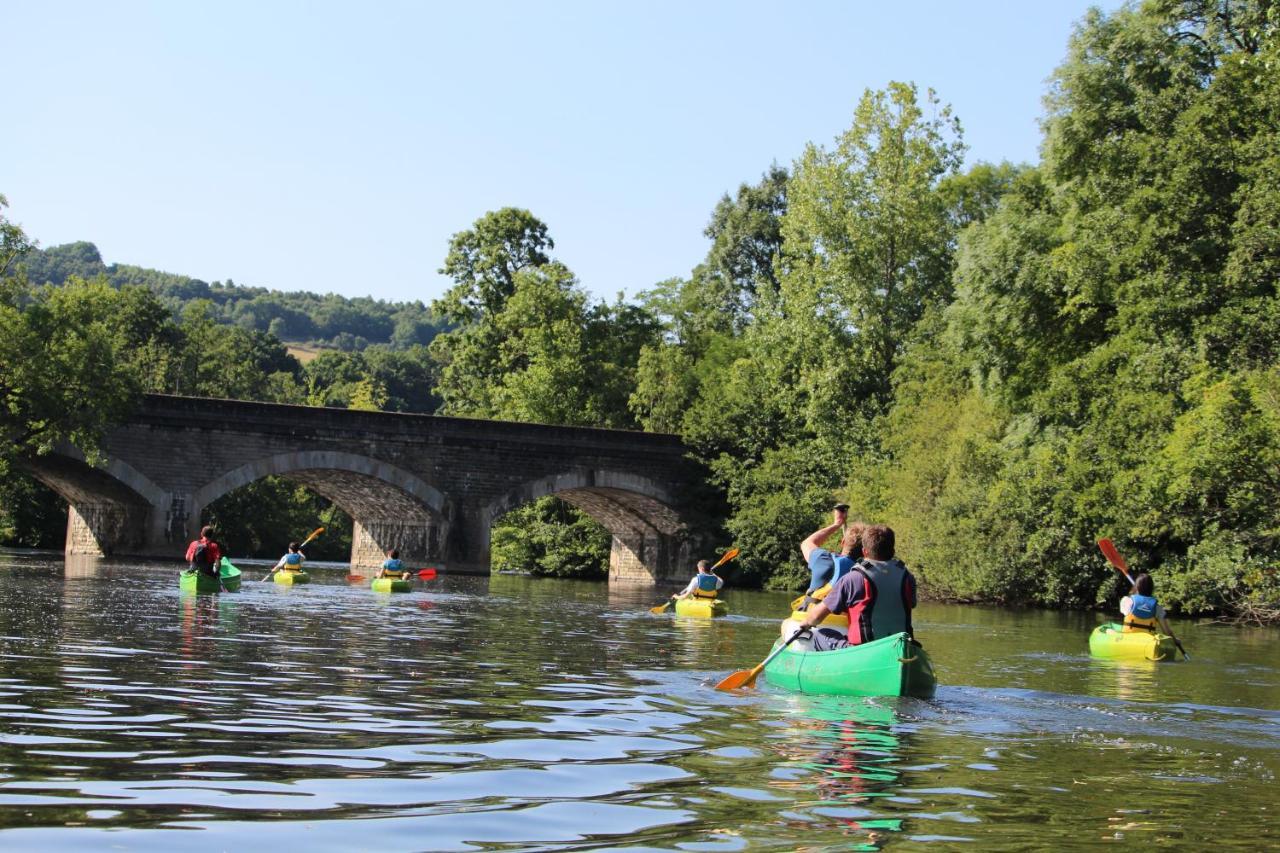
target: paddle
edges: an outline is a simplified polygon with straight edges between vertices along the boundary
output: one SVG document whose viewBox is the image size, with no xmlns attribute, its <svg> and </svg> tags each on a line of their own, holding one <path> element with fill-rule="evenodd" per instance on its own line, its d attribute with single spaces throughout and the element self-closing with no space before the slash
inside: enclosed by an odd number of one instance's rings
<svg viewBox="0 0 1280 853">
<path fill-rule="evenodd" d="M 323 527 L 319 527 L 307 536 L 299 546 L 299 550 L 310 542 L 324 532 L 325 528 Z M 262 580 L 264 582 L 269 579 L 278 569 L 278 563 L 276 567 L 275 565 Z"/>
<path fill-rule="evenodd" d="M 1109 538 L 1102 538 L 1097 541 L 1100 549 L 1110 564 L 1117 569 L 1132 588 L 1135 584 L 1128 572 L 1128 565 Z M 1184 660 L 1189 660 L 1189 656 L 1179 640 L 1170 629 L 1170 635 L 1179 651 L 1183 656 Z"/>
<path fill-rule="evenodd" d="M 752 687 L 760 672 L 780 653 L 795 640 L 808 630 L 804 628 L 798 628 L 783 644 L 769 654 L 765 660 L 750 670 L 735 671 L 716 685 L 716 689 L 729 691 L 743 687 Z"/>
<path fill-rule="evenodd" d="M 740 553 L 740 549 L 736 548 L 731 548 L 713 565 L 709 571 L 713 572 L 717 568 L 735 557 Z M 668 607 L 678 599 L 674 594 L 668 601 L 660 605 L 650 608 L 649 612 L 656 614 L 664 613 Z"/>
<path fill-rule="evenodd" d="M 434 579 L 437 575 L 437 570 L 434 568 L 424 568 L 417 573 L 419 578 L 425 580 Z"/>
</svg>

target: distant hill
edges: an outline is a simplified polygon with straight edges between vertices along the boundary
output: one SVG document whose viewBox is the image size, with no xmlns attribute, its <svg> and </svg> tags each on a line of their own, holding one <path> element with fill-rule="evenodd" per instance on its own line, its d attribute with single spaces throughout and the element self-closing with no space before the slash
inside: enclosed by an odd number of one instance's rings
<svg viewBox="0 0 1280 853">
<path fill-rule="evenodd" d="M 60 285 L 73 276 L 92 278 L 103 275 L 113 286 L 142 285 L 150 288 L 177 317 L 194 300 L 209 300 L 215 307 L 214 316 L 225 323 L 266 332 L 286 342 L 358 352 L 370 344 L 386 344 L 397 349 L 430 342 L 444 327 L 421 301 L 397 303 L 365 297 L 349 298 L 334 294 L 320 295 L 308 292 L 289 292 L 237 285 L 233 281 L 208 283 L 192 277 L 124 264 L 105 264 L 97 247 L 91 242 L 77 242 L 30 251 L 21 264 L 32 283 Z"/>
</svg>

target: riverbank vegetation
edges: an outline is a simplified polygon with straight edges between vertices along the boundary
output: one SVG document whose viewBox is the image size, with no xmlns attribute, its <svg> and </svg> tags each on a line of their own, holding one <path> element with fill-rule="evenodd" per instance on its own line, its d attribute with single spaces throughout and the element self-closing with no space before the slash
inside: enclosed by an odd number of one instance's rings
<svg viewBox="0 0 1280 853">
<path fill-rule="evenodd" d="M 368 326 L 335 332 L 340 297 L 301 298 L 250 289 L 233 300 L 212 287 L 177 305 L 172 287 L 122 267 L 85 269 L 40 287 L 17 259 L 26 236 L 5 231 L 4 369 L 31 347 L 52 367 L 0 385 L 12 459 L 64 437 L 84 445 L 141 390 L 679 432 L 727 499 L 726 533 L 741 550 L 731 582 L 793 588 L 804 575 L 796 547 L 837 495 L 864 518 L 887 522 L 930 595 L 958 600 L 1087 607 L 1116 595 L 1117 581 L 1095 548 L 1097 536 L 1115 537 L 1136 569 L 1153 571 L 1162 601 L 1185 613 L 1226 613 L 1273 621 L 1280 611 L 1280 4 L 1259 0 L 1152 0 L 1081 20 L 1047 95 L 1041 163 L 964 165 L 962 126 L 936 94 L 899 82 L 861 96 L 847 131 L 722 198 L 710 215 L 708 256 L 689 275 L 649 286 L 635 301 L 593 302 L 555 248 L 549 227 L 530 212 L 512 207 L 488 213 L 452 238 L 441 269 L 455 285 L 429 308 L 367 302 Z M 573 509 L 548 499 L 512 514 L 494 533 L 495 566 L 569 575 L 599 573 L 608 538 Z M 302 365 L 282 350 L 281 335 L 342 345 Z"/>
</svg>

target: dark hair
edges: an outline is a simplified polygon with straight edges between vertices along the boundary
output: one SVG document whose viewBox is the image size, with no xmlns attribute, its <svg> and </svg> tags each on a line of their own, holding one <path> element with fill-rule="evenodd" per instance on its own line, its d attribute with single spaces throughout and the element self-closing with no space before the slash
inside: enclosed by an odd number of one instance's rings
<svg viewBox="0 0 1280 853">
<path fill-rule="evenodd" d="M 710 564 L 708 560 L 704 559 L 698 561 L 697 566 L 699 571 L 705 569 L 709 570 Z"/>
<path fill-rule="evenodd" d="M 1133 591 L 1140 595 L 1151 596 L 1154 591 L 1154 583 L 1150 575 L 1146 573 L 1141 573 L 1136 576 L 1133 581 Z"/>
<path fill-rule="evenodd" d="M 862 548 L 863 554 L 866 558 L 879 561 L 885 561 L 891 559 L 895 556 L 895 535 L 893 530 L 887 526 L 881 525 L 868 525 L 862 533 Z"/>
<path fill-rule="evenodd" d="M 392 548 L 387 553 L 390 559 L 398 559 L 399 555 L 398 549 Z"/>
<path fill-rule="evenodd" d="M 295 552 L 299 550 L 300 546 L 297 541 L 291 541 L 288 546 L 288 550 L 291 552 Z"/>
<path fill-rule="evenodd" d="M 212 538 L 215 532 L 215 528 L 211 525 L 207 525 L 201 528 L 200 534 L 202 538 Z"/>
</svg>

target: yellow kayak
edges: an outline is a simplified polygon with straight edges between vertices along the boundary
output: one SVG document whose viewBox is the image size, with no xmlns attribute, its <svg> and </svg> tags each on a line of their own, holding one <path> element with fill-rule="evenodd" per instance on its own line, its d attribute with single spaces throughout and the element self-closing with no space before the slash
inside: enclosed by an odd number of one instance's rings
<svg viewBox="0 0 1280 853">
<path fill-rule="evenodd" d="M 1119 660 L 1173 661 L 1178 659 L 1173 638 L 1161 633 L 1142 630 L 1134 631 L 1125 631 L 1122 625 L 1115 623 L 1107 623 L 1097 627 L 1090 636 L 1089 641 L 1090 654 L 1094 657 Z"/>
<path fill-rule="evenodd" d="M 712 599 L 689 597 L 675 601 L 675 611 L 677 615 L 704 618 L 709 618 L 727 615 L 727 606 L 723 600 L 719 598 Z"/>
<path fill-rule="evenodd" d="M 274 579 L 276 583 L 286 585 L 303 584 L 309 582 L 310 576 L 306 571 L 281 569 L 275 573 Z"/>
</svg>

